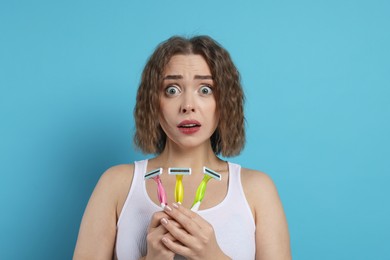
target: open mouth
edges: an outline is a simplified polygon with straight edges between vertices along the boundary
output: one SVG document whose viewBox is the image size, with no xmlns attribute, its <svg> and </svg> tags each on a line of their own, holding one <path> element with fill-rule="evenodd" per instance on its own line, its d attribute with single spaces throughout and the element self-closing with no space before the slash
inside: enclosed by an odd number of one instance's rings
<svg viewBox="0 0 390 260">
<path fill-rule="evenodd" d="M 200 127 L 200 124 L 186 124 L 184 125 L 180 125 L 177 127 L 182 128 L 187 128 Z"/>
<path fill-rule="evenodd" d="M 193 134 L 197 132 L 200 129 L 201 125 L 198 121 L 194 120 L 185 120 L 183 121 L 177 125 L 177 126 L 182 133 L 187 134 Z"/>
<path fill-rule="evenodd" d="M 201 126 L 200 122 L 199 122 L 196 120 L 184 120 L 178 124 L 177 127 L 182 128 L 188 128 L 199 127 Z"/>
</svg>

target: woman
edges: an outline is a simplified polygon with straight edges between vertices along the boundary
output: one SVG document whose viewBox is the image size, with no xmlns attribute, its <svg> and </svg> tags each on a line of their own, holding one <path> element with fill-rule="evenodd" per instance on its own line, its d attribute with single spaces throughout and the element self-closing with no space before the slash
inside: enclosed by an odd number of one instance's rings
<svg viewBox="0 0 390 260">
<path fill-rule="evenodd" d="M 242 150 L 245 140 L 243 105 L 244 98 L 239 79 L 239 74 L 227 51 L 207 35 L 189 38 L 173 37 L 159 45 L 146 64 L 138 91 L 134 114 L 136 123 L 135 144 L 146 153 L 156 154 L 156 158 L 110 168 L 101 177 L 90 199 L 83 218 L 73 259 L 180 259 L 290 259 L 289 236 L 284 212 L 274 184 L 268 176 L 258 171 L 242 168 L 238 165 L 221 160 L 218 155 L 227 157 L 236 155 Z M 207 189 L 198 212 L 191 210 L 198 187 L 204 177 L 203 166 L 221 174 L 221 181 L 211 179 L 207 185 Z M 169 168 L 191 168 L 192 174 L 183 176 L 184 197 L 180 203 L 175 203 L 175 192 L 176 178 L 167 174 Z M 167 206 L 156 194 L 156 184 L 152 179 L 144 180 L 144 174 L 160 167 L 163 173 L 160 177 L 167 194 Z"/>
</svg>

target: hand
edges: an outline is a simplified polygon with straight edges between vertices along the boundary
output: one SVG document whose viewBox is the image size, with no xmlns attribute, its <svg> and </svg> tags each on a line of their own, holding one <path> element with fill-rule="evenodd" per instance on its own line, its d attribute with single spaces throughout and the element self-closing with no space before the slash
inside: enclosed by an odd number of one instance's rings
<svg viewBox="0 0 390 260">
<path fill-rule="evenodd" d="M 217 243 L 213 227 L 209 223 L 196 213 L 178 204 L 174 203 L 173 202 L 172 207 L 166 206 L 164 210 L 167 215 L 172 219 L 165 217 L 160 218 L 161 223 L 169 233 L 171 236 L 164 234 L 162 238 L 162 241 L 167 248 L 174 252 L 192 260 L 223 259 L 230 259 L 222 251 Z"/>
<path fill-rule="evenodd" d="M 153 214 L 150 222 L 147 234 L 147 255 L 143 259 L 147 260 L 150 259 L 170 259 L 170 260 L 174 259 L 175 253 L 166 247 L 161 241 L 163 237 L 168 237 L 173 240 L 176 240 L 172 237 L 164 226 L 160 224 L 160 220 L 163 218 L 167 219 L 171 217 L 163 212 L 157 212 Z M 175 221 L 171 219 L 172 225 L 179 226 Z"/>
</svg>

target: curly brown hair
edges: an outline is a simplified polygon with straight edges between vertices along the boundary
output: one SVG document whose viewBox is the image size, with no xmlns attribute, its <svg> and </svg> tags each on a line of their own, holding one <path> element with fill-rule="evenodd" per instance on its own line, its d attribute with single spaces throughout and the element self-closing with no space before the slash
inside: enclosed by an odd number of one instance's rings
<svg viewBox="0 0 390 260">
<path fill-rule="evenodd" d="M 245 141 L 244 95 L 240 81 L 240 75 L 229 54 L 223 47 L 209 36 L 198 36 L 187 39 L 179 36 L 174 36 L 158 45 L 154 52 L 149 58 L 143 71 L 141 81 L 138 89 L 134 114 L 136 129 L 134 140 L 135 144 L 145 153 L 160 154 L 164 149 L 167 137 L 159 123 L 159 115 L 160 111 L 159 104 L 160 92 L 159 90 L 163 81 L 163 74 L 165 67 L 170 60 L 172 56 L 180 54 L 187 55 L 193 54 L 202 56 L 205 60 L 210 68 L 214 84 L 214 90 L 216 101 L 217 110 L 219 114 L 219 122 L 217 128 L 210 139 L 213 151 L 217 155 L 222 154 L 222 156 L 227 157 L 238 155 L 244 147 Z"/>
</svg>

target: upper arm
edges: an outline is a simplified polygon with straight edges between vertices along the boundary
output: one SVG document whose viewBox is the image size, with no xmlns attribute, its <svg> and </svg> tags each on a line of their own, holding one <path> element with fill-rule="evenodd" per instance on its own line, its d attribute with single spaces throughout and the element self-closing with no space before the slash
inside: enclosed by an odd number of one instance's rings
<svg viewBox="0 0 390 260">
<path fill-rule="evenodd" d="M 263 173 L 257 171 L 245 170 L 242 178 L 245 194 L 252 209 L 254 215 L 256 226 L 256 232 L 255 236 L 256 240 L 256 260 L 271 259 L 291 259 L 290 244 L 287 222 L 283 208 L 276 188 L 270 177 Z"/>
<path fill-rule="evenodd" d="M 128 165 L 122 165 L 110 168 L 102 175 L 95 188 L 90 198 L 82 219 L 73 259 L 112 259 L 113 255 L 116 235 L 117 211 L 117 208 L 126 189 L 124 184 L 131 182 L 132 170 L 133 167 Z"/>
</svg>

